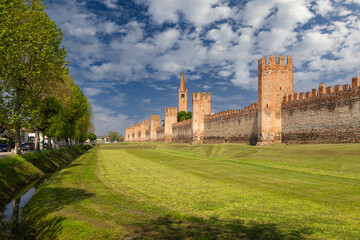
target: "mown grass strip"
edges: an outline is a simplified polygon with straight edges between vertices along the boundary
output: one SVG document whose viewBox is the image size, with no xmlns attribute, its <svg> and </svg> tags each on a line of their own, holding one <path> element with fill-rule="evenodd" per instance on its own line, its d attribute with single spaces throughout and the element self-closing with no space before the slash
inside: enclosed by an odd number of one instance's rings
<svg viewBox="0 0 360 240">
<path fill-rule="evenodd" d="M 50 237 L 61 239 L 116 239 L 120 238 L 135 239 L 220 239 L 360 239 L 359 217 L 360 211 L 360 182 L 355 176 L 360 171 L 358 144 L 334 145 L 293 146 L 279 145 L 260 147 L 230 144 L 192 146 L 184 144 L 127 144 L 101 147 L 92 150 L 48 181 L 34 197 L 26 208 L 27 221 L 39 239 Z M 342 151 L 343 157 L 336 153 L 337 149 Z M 47 207 L 40 207 L 44 201 Z"/>
</svg>

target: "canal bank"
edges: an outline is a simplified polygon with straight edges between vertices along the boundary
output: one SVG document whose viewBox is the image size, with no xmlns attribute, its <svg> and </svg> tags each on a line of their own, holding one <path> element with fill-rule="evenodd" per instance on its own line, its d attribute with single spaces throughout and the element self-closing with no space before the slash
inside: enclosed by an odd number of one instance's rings
<svg viewBox="0 0 360 240">
<path fill-rule="evenodd" d="M 8 235 L 3 231 L 17 231 L 16 229 L 21 226 L 21 213 L 23 208 L 31 198 L 36 191 L 46 180 L 59 171 L 85 152 L 90 147 L 77 146 L 75 147 L 65 148 L 57 150 L 48 151 L 44 151 L 37 153 L 31 153 L 14 157 L 5 157 L 0 159 L 0 217 L 2 222 L 0 232 L 3 234 Z"/>
<path fill-rule="evenodd" d="M 55 150 L 44 151 L 40 152 L 21 155 L 15 157 L 7 156 L 0 159 L 0 206 L 5 204 L 10 199 L 14 197 L 15 193 L 25 186 L 51 172 L 55 171 L 62 166 L 63 166 L 82 154 L 87 150 L 82 146 L 75 146 L 77 147 L 72 147 Z"/>
</svg>

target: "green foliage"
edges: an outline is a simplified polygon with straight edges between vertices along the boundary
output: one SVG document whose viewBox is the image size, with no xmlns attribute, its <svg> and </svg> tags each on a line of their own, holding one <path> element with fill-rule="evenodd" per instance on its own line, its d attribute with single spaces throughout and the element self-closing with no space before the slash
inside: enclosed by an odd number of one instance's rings
<svg viewBox="0 0 360 240">
<path fill-rule="evenodd" d="M 60 112 L 52 118 L 51 124 L 48 131 L 49 136 L 57 138 L 73 138 L 78 141 L 83 142 L 88 139 L 88 130 L 92 124 L 91 125 L 92 111 L 91 106 L 88 100 L 79 87 L 75 83 L 72 77 L 65 75 L 62 83 L 56 86 L 56 91 L 51 94 L 60 102 L 61 108 Z"/>
<path fill-rule="evenodd" d="M 193 118 L 192 117 L 192 112 L 189 112 L 181 111 L 177 113 L 177 122 L 179 122 Z"/>
<path fill-rule="evenodd" d="M 37 0 L 6 0 L 1 2 L 0 8 L 0 86 L 6 94 L 7 101 L 9 105 L 9 115 L 8 122 L 15 130 L 15 139 L 18 148 L 20 141 L 20 128 L 25 124 L 31 121 L 32 110 L 37 111 L 30 107 L 37 103 L 35 103 L 48 88 L 56 82 L 60 80 L 59 75 L 67 70 L 66 53 L 65 47 L 61 46 L 62 36 L 62 32 L 48 16 L 41 1 Z"/>
<path fill-rule="evenodd" d="M 94 133 L 90 132 L 89 131 L 88 138 L 91 142 L 96 141 L 97 137 Z"/>
<path fill-rule="evenodd" d="M 114 131 L 110 131 L 109 130 L 108 135 L 110 139 L 110 142 L 121 141 L 119 140 L 124 138 L 118 134 L 120 133 Z"/>
</svg>

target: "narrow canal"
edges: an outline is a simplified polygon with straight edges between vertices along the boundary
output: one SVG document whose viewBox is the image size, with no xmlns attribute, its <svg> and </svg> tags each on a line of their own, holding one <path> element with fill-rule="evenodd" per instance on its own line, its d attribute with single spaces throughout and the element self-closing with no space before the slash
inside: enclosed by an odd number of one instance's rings
<svg viewBox="0 0 360 240">
<path fill-rule="evenodd" d="M 27 203 L 28 203 L 35 193 L 38 188 L 50 177 L 55 173 L 51 173 L 53 174 L 48 174 L 39 179 L 34 181 L 21 189 L 14 195 L 13 199 L 9 201 L 6 205 L 1 207 L 2 213 L 2 220 L 3 222 L 9 224 L 7 223 L 13 224 L 14 222 L 21 223 L 21 218 L 22 210 Z"/>
<path fill-rule="evenodd" d="M 23 209 L 37 191 L 48 179 L 68 166 L 71 163 L 69 163 L 64 166 L 51 173 L 49 173 L 38 179 L 25 186 L 19 190 L 15 193 L 13 195 L 12 199 L 7 202 L 7 203 L 0 206 L 0 217 L 2 220 L 0 231 L 4 231 L 8 233 L 12 232 L 13 226 L 17 226 L 21 225 L 22 219 L 22 215 Z M 1 239 L 1 233 L 0 236 Z"/>
</svg>

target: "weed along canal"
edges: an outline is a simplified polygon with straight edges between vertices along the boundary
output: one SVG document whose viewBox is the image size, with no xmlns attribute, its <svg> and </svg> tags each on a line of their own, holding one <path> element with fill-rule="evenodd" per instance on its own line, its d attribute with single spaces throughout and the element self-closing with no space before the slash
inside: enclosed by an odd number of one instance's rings
<svg viewBox="0 0 360 240">
<path fill-rule="evenodd" d="M 74 147 L 67 147 L 63 149 L 44 151 L 35 154 L 35 152 L 14 157 L 10 156 L 1 158 L 0 163 L 0 175 L 1 179 L 0 184 L 0 216 L 1 220 L 0 225 L 0 239 L 32 239 L 37 236 L 28 233 L 33 231 L 24 220 L 27 216 L 24 212 L 24 208 L 43 185 L 53 177 L 62 173 L 62 171 L 71 165 L 72 161 L 78 158 L 85 153 L 89 147 L 78 146 Z M 44 205 L 42 202 L 39 207 Z"/>
<path fill-rule="evenodd" d="M 10 228 L 12 224 L 21 224 L 21 216 L 23 207 L 28 203 L 33 196 L 37 189 L 55 173 L 51 174 L 48 174 L 33 182 L 23 188 L 16 193 L 15 192 L 15 197 L 4 206 L 1 209 L 1 213 L 5 226 L 10 226 Z"/>
</svg>

